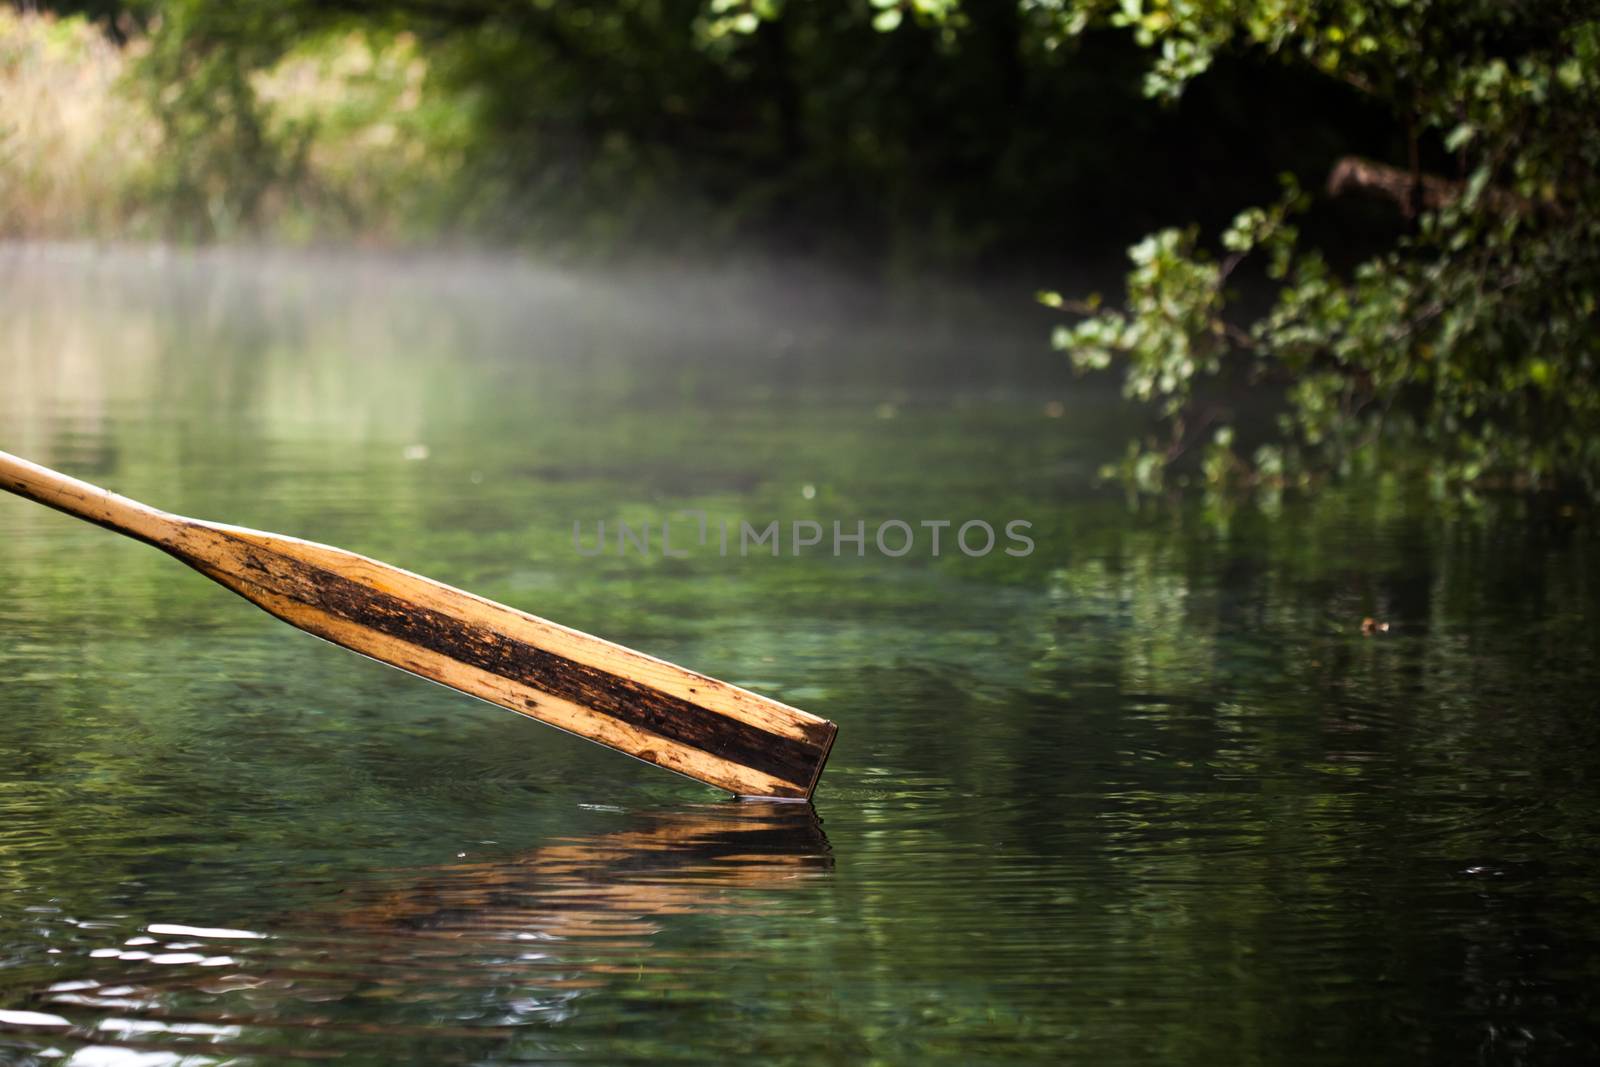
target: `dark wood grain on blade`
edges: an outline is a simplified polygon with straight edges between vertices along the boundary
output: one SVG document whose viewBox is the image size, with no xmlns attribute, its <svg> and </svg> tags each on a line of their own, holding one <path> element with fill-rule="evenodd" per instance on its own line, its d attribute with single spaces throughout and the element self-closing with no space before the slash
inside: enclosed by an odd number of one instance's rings
<svg viewBox="0 0 1600 1067">
<path fill-rule="evenodd" d="M 251 581 L 313 609 L 597 711 L 655 735 L 748 767 L 793 785 L 797 796 L 809 796 L 831 745 L 835 727 L 821 719 L 803 728 L 803 739 L 775 734 L 629 679 L 566 658 L 490 628 L 474 624 L 394 596 L 309 563 L 269 552 L 243 538 L 232 538 Z"/>
</svg>

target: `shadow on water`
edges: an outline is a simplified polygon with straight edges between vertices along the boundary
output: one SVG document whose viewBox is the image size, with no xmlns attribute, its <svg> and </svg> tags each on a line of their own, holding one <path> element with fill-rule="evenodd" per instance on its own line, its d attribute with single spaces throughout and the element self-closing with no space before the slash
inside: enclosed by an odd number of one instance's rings
<svg viewBox="0 0 1600 1067">
<path fill-rule="evenodd" d="M 525 854 L 395 872 L 347 887 L 327 908 L 293 914 L 249 930 L 154 922 L 119 930 L 114 923 L 91 923 L 58 973 L 74 974 L 32 994 L 18 1010 L 0 1011 L 0 1051 L 25 1062 L 108 1063 L 210 1063 L 241 1056 L 293 1059 L 341 1058 L 374 1035 L 415 1042 L 412 1054 L 437 1062 L 474 1059 L 579 1017 L 590 991 L 633 985 L 657 999 L 687 987 L 688 976 L 727 965 L 749 950 L 717 933 L 709 939 L 680 927 L 702 917 L 725 925 L 770 907 L 773 894 L 803 889 L 832 870 L 832 856 L 819 819 L 809 805 L 727 802 L 638 813 L 614 832 L 558 837 Z"/>
</svg>

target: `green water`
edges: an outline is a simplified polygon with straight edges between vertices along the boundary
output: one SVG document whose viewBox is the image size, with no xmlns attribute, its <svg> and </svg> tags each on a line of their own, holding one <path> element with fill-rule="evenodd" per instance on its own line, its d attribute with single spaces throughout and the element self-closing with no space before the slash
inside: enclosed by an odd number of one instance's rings
<svg viewBox="0 0 1600 1067">
<path fill-rule="evenodd" d="M 891 308 L 811 280 L 668 272 L 604 281 L 467 258 L 390 264 L 358 257 L 171 257 L 47 248 L 0 254 L 0 446 L 178 512 L 304 536 L 366 553 L 760 690 L 838 721 L 840 738 L 812 808 L 727 802 L 720 794 L 299 635 L 154 550 L 8 496 L 0 512 L 0 1063 L 550 1063 L 1580 1063 L 1600 1056 L 1600 667 L 1600 539 L 1587 516 L 1516 498 L 1460 506 L 1372 479 L 1304 498 L 1226 506 L 1197 496 L 1133 507 L 1090 477 L 1136 427 L 1112 391 L 1071 381 L 1030 326 L 1002 330 L 957 296 Z M 866 522 L 869 549 L 723 557 L 677 522 L 688 557 L 581 556 L 572 523 L 659 523 L 685 508 L 731 523 Z M 1031 523 L 1032 555 L 913 552 L 887 559 L 869 532 L 889 519 Z"/>
</svg>

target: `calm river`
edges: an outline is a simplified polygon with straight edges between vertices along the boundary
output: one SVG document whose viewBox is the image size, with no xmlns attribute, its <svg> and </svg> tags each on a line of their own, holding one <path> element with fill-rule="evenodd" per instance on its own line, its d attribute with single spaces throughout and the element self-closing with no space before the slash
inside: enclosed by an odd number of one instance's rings
<svg viewBox="0 0 1600 1067">
<path fill-rule="evenodd" d="M 1194 494 L 1135 506 L 1093 476 L 1140 428 L 1111 385 L 1074 381 L 1035 323 L 991 329 L 992 307 L 954 297 L 887 304 L 817 279 L 665 271 L 604 279 L 491 260 L 32 249 L 0 251 L 0 447 L 179 513 L 293 534 L 359 551 L 749 687 L 838 721 L 839 740 L 812 807 L 744 803 L 321 643 L 274 620 L 157 551 L 10 496 L 0 498 L 0 1055 L 5 1064 L 528 1063 L 970 1064 L 1581 1063 L 1600 1058 L 1600 539 L 1585 512 L 1514 498 L 1458 503 L 1368 477 L 1311 496 L 1225 502 Z M 996 532 L 992 549 L 968 555 L 953 538 L 975 519 Z M 903 556 L 880 551 L 873 534 L 896 519 L 914 536 Z M 618 523 L 654 530 L 647 554 L 615 546 Z M 739 540 L 777 521 L 781 554 Z"/>
</svg>

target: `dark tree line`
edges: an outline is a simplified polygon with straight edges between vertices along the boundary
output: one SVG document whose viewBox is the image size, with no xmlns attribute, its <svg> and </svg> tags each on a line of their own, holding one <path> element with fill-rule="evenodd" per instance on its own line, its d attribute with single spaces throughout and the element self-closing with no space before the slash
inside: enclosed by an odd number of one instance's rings
<svg viewBox="0 0 1600 1067">
<path fill-rule="evenodd" d="M 1131 449 L 1122 474 L 1151 490 L 1179 477 L 1271 488 L 1418 453 L 1442 484 L 1600 491 L 1600 123 L 1600 6 L 1589 0 L 893 0 L 136 0 L 122 5 L 96 0 L 84 7 L 152 40 L 140 69 L 164 133 L 157 187 L 178 230 L 205 237 L 218 217 L 248 221 L 295 179 L 305 141 L 268 121 L 252 77 L 306 41 L 341 32 L 413 35 L 428 62 L 429 85 L 467 118 L 455 180 L 432 207 L 438 231 L 520 243 L 716 249 L 754 245 L 920 270 L 957 269 L 1040 276 L 1134 244 L 1121 308 L 1068 292 L 1045 300 L 1070 315 L 1055 339 L 1083 371 L 1122 368 L 1129 396 L 1159 405 L 1168 432 Z M 1271 394 L 1282 416 L 1271 425 L 1245 425 L 1239 395 Z"/>
</svg>

